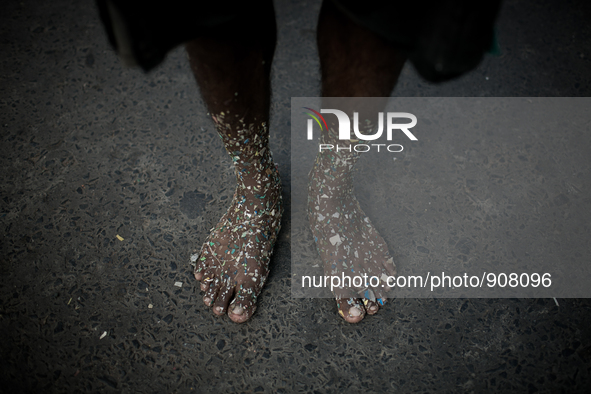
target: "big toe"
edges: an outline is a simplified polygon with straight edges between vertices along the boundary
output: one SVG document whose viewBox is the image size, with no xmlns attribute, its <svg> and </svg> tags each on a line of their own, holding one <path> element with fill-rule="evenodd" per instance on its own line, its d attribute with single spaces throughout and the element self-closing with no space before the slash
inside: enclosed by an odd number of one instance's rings
<svg viewBox="0 0 591 394">
<path fill-rule="evenodd" d="M 232 305 L 229 310 L 228 313 L 229 318 L 236 323 L 243 323 L 250 319 L 256 309 L 256 305 L 249 308 L 246 308 L 240 305 Z"/>
<path fill-rule="evenodd" d="M 257 296 L 254 288 L 245 288 L 241 286 L 228 309 L 228 315 L 231 320 L 237 323 L 243 323 L 250 319 L 256 310 L 256 298 Z"/>
<path fill-rule="evenodd" d="M 346 321 L 350 323 L 357 323 L 362 320 L 365 316 L 365 309 L 359 300 L 355 298 L 337 298 L 337 305 L 339 313 L 343 318 Z"/>
</svg>

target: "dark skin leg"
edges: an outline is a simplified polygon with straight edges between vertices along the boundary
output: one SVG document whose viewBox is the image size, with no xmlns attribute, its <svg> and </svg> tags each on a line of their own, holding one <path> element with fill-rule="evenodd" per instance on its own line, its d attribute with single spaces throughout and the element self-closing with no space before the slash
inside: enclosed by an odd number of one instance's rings
<svg viewBox="0 0 591 394">
<path fill-rule="evenodd" d="M 200 250 L 195 250 L 190 259 L 195 266 L 195 278 L 200 281 L 205 304 L 212 307 L 215 314 L 220 315 L 227 314 L 234 321 L 239 323 L 247 321 L 253 314 L 256 308 L 256 300 L 261 291 L 269 271 L 269 260 L 279 231 L 282 212 L 281 182 L 268 145 L 269 135 L 270 72 L 276 38 L 275 17 L 271 2 L 265 8 L 247 20 L 229 23 L 186 44 L 191 66 L 202 95 L 226 149 L 235 165 L 237 188 L 230 207 L 213 230 Z"/>
<path fill-rule="evenodd" d="M 386 277 L 397 272 L 385 242 L 375 229 L 360 207 L 353 193 L 352 170 L 359 155 L 354 152 L 342 151 L 338 152 L 324 151 L 318 155 L 314 168 L 310 174 L 308 209 L 311 230 L 317 240 L 317 247 L 324 264 L 325 275 L 359 275 L 376 276 L 380 281 L 380 285 L 357 288 L 346 288 L 335 291 L 339 313 L 347 322 L 354 323 L 361 321 L 366 314 L 375 314 L 387 298 L 381 285 Z M 356 24 L 333 5 L 332 1 L 324 1 L 318 24 L 317 39 L 321 65 L 322 81 L 323 108 L 337 108 L 346 112 L 352 120 L 354 111 L 360 113 L 360 119 L 368 119 L 380 111 L 394 87 L 406 59 L 404 53 L 391 44 L 365 28 Z M 336 120 L 328 114 L 327 119 L 329 130 L 323 130 L 321 138 L 323 143 L 346 145 L 352 141 L 338 141 Z M 352 100 L 335 99 L 339 97 L 384 97 L 383 103 L 362 108 Z"/>
</svg>

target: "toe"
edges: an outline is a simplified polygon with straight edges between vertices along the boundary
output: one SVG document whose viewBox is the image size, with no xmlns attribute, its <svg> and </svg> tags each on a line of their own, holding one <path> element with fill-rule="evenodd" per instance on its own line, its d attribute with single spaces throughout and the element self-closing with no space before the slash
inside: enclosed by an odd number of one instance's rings
<svg viewBox="0 0 591 394">
<path fill-rule="evenodd" d="M 196 280 L 200 281 L 202 280 L 204 275 L 203 270 L 201 267 L 196 267 L 194 271 L 194 276 Z"/>
<path fill-rule="evenodd" d="M 207 268 L 201 272 L 201 276 L 199 280 L 201 281 L 200 289 L 205 292 L 207 292 L 213 283 L 216 278 L 215 274 L 213 269 Z"/>
<path fill-rule="evenodd" d="M 364 318 L 365 314 L 365 309 L 358 299 L 354 298 L 340 298 L 342 299 L 337 298 L 337 306 L 340 314 L 347 322 L 352 323 L 356 323 L 360 321 Z"/>
<path fill-rule="evenodd" d="M 215 265 L 214 253 L 211 248 L 214 246 L 214 243 L 208 239 L 202 246 L 200 251 L 198 255 L 196 253 L 191 256 L 191 261 L 195 266 L 194 273 L 195 279 L 201 281 L 204 277 L 207 278 L 207 272 L 208 268 Z"/>
<path fill-rule="evenodd" d="M 206 274 L 207 274 L 209 264 L 207 263 L 207 259 L 203 257 L 199 257 L 199 258 L 196 263 L 195 267 L 194 274 L 196 280 L 201 281 L 204 277 L 207 278 Z"/>
<path fill-rule="evenodd" d="M 376 300 L 376 302 L 370 300 L 364 299 L 363 301 L 366 311 L 368 315 L 373 315 L 378 312 L 379 308 L 379 307 Z"/>
<path fill-rule="evenodd" d="M 203 265 L 201 263 L 201 256 L 200 252 L 194 251 L 193 252 L 190 257 L 190 264 L 194 266 L 194 270 L 193 271 L 194 275 L 197 280 L 201 280 L 202 276 Z"/>
<path fill-rule="evenodd" d="M 228 313 L 229 318 L 233 321 L 237 323 L 243 323 L 250 319 L 254 313 L 256 309 L 256 305 L 249 308 L 245 308 L 239 305 L 231 304 Z"/>
<path fill-rule="evenodd" d="M 233 295 L 234 291 L 234 287 L 231 287 L 228 283 L 224 283 L 221 287 L 215 300 L 213 304 L 213 312 L 217 315 L 221 315 L 225 314 L 228 308 L 228 305 Z"/>
<path fill-rule="evenodd" d="M 204 298 L 203 297 L 204 304 L 211 307 L 217 296 L 220 289 L 221 285 L 219 278 L 215 278 L 212 282 L 210 282 L 208 287 L 205 291 Z"/>
<path fill-rule="evenodd" d="M 228 315 L 233 322 L 242 323 L 250 319 L 256 309 L 256 299 L 257 295 L 254 287 L 246 287 L 240 286 L 234 299 L 228 309 Z"/>
</svg>

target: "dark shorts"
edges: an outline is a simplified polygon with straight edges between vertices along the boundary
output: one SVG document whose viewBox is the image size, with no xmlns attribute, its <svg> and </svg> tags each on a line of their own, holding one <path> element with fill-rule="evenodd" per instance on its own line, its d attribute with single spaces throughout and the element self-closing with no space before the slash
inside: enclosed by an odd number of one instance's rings
<svg viewBox="0 0 591 394">
<path fill-rule="evenodd" d="M 490 50 L 494 42 L 494 23 L 500 8 L 501 0 L 410 0 L 406 1 L 370 0 L 361 1 L 355 0 L 333 0 L 334 4 L 352 20 L 374 32 L 408 52 L 409 58 L 419 73 L 426 79 L 433 82 L 444 81 L 458 76 L 476 67 L 486 52 Z"/>
<path fill-rule="evenodd" d="M 271 0 L 217 0 L 205 1 L 195 0 L 191 1 L 183 0 L 96 0 L 101 19 L 106 29 L 109 40 L 127 65 L 136 65 L 148 71 L 160 63 L 168 52 L 178 45 L 197 37 L 208 34 L 223 34 L 224 30 L 217 28 L 231 24 L 239 24 L 245 21 L 251 21 L 267 17 L 266 13 L 274 13 Z"/>
<path fill-rule="evenodd" d="M 333 2 L 337 8 L 354 21 L 379 35 L 401 49 L 407 51 L 410 59 L 420 74 L 429 81 L 438 82 L 456 77 L 476 67 L 493 42 L 494 22 L 500 8 L 500 0 L 363 0 L 324 0 Z M 254 20 L 267 18 L 274 15 L 272 0 L 215 0 L 209 1 L 163 0 L 96 0 L 111 43 L 128 64 L 137 65 L 148 71 L 161 62 L 169 50 L 182 43 L 204 34 L 216 34 L 217 27 L 247 24 Z M 232 34 L 239 34 L 240 29 L 232 29 Z M 217 34 L 225 30 L 220 29 Z"/>
</svg>

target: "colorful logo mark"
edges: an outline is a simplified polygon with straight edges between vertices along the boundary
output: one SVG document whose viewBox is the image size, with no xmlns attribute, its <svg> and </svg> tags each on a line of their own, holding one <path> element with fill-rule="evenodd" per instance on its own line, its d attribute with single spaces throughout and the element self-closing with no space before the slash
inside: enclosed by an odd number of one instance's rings
<svg viewBox="0 0 591 394">
<path fill-rule="evenodd" d="M 328 131 L 328 127 L 326 122 L 323 116 L 318 112 L 308 107 L 303 107 L 303 108 L 313 112 L 313 113 L 305 111 L 304 113 L 308 114 L 310 116 L 316 121 L 319 126 L 321 131 L 323 130 L 322 124 L 320 122 L 319 118 L 321 119 L 324 124 L 324 125 Z M 308 133 L 308 139 L 312 139 L 312 130 L 310 122 L 311 122 L 311 118 L 308 122 L 309 122 Z"/>
</svg>

